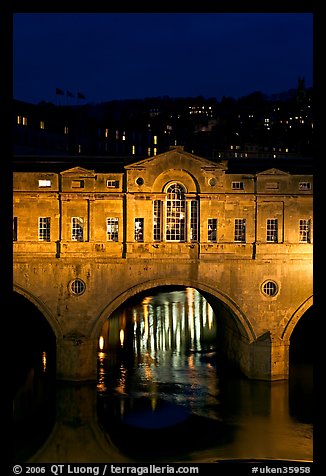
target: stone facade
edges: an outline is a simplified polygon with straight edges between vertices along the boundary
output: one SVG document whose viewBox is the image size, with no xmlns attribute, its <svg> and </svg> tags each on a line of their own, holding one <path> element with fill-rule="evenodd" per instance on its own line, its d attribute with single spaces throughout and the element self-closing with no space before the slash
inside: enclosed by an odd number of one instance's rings
<svg viewBox="0 0 326 476">
<path fill-rule="evenodd" d="M 211 299 L 220 320 L 219 345 L 249 378 L 283 379 L 288 377 L 288 354 L 291 332 L 303 313 L 312 305 L 313 187 L 311 175 L 298 175 L 272 168 L 259 173 L 229 173 L 227 160 L 215 163 L 191 154 L 177 147 L 163 154 L 126 166 L 124 173 L 100 173 L 77 166 L 59 173 L 37 172 L 14 172 L 14 288 L 37 306 L 51 325 L 57 339 L 57 378 L 77 380 L 95 379 L 98 340 L 103 324 L 124 301 L 142 291 L 165 285 L 182 285 L 196 288 Z"/>
</svg>

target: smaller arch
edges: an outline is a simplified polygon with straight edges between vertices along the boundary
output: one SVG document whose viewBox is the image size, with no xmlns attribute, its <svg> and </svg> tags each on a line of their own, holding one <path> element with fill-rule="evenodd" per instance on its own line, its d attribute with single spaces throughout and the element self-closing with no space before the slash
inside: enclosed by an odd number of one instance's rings
<svg viewBox="0 0 326 476">
<path fill-rule="evenodd" d="M 62 337 L 62 330 L 58 322 L 55 318 L 51 312 L 47 307 L 41 300 L 31 293 L 19 285 L 15 284 L 13 286 L 13 291 L 23 296 L 35 306 L 41 313 L 46 319 L 54 333 L 57 339 L 58 338 Z"/>
<path fill-rule="evenodd" d="M 287 322 L 285 326 L 281 335 L 282 338 L 285 343 L 289 342 L 290 340 L 291 335 L 296 325 L 302 316 L 313 304 L 313 296 L 310 296 L 303 302 L 291 316 Z"/>
<path fill-rule="evenodd" d="M 166 186 L 172 183 L 181 183 L 185 188 L 187 193 L 199 193 L 199 185 L 197 179 L 190 173 L 186 170 L 182 169 L 168 169 L 157 176 L 153 183 L 152 190 L 153 192 L 164 193 L 166 190 Z"/>
</svg>

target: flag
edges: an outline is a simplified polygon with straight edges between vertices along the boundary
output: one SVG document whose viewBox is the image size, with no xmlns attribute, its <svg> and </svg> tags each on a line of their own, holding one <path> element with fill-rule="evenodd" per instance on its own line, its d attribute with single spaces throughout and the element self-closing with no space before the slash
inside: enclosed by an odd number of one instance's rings
<svg viewBox="0 0 326 476">
<path fill-rule="evenodd" d="M 64 91 L 62 89 L 58 88 L 56 88 L 56 95 L 64 95 Z"/>
<path fill-rule="evenodd" d="M 66 93 L 67 97 L 74 97 L 73 93 L 72 92 L 67 90 Z"/>
<path fill-rule="evenodd" d="M 85 97 L 82 93 L 78 92 L 77 94 L 77 98 L 80 99 L 85 99 Z"/>
</svg>

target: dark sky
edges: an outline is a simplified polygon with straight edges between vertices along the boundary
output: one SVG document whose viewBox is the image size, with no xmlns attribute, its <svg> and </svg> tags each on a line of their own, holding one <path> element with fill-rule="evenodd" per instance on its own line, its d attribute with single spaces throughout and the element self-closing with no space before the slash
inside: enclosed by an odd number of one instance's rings
<svg viewBox="0 0 326 476">
<path fill-rule="evenodd" d="M 74 97 L 78 91 L 86 95 L 86 102 L 95 103 L 112 100 L 163 96 L 178 97 L 205 96 L 220 99 L 224 96 L 237 98 L 258 91 L 268 94 L 278 93 L 297 87 L 298 77 L 304 77 L 306 86 L 311 88 L 313 81 L 313 13 L 14 13 L 13 18 L 13 95 L 15 99 L 36 103 L 44 100 L 56 103 L 60 100 L 70 104 L 82 103 L 75 98 L 59 97 L 55 94 L 56 87 L 73 92 Z"/>
</svg>

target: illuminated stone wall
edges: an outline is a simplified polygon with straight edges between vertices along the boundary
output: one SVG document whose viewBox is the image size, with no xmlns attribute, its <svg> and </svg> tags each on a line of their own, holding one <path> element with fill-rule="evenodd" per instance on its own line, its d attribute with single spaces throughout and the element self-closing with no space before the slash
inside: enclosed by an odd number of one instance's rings
<svg viewBox="0 0 326 476">
<path fill-rule="evenodd" d="M 249 377 L 268 379 L 287 378 L 289 338 L 296 322 L 312 303 L 312 248 L 313 244 L 312 221 L 312 176 L 292 175 L 274 168 L 257 174 L 230 174 L 226 162 L 214 163 L 175 148 L 168 152 L 125 167 L 125 174 L 106 174 L 77 167 L 59 173 L 20 172 L 14 173 L 14 213 L 17 239 L 14 243 L 14 289 L 36 305 L 50 323 L 57 337 L 58 377 L 79 380 L 96 378 L 96 358 L 99 333 L 104 322 L 116 308 L 131 296 L 160 285 L 183 285 L 196 288 L 215 299 L 223 307 L 222 319 L 225 352 Z M 185 236 L 183 242 L 166 240 L 166 191 L 171 183 L 181 183 L 185 191 Z M 153 201 L 161 202 L 161 236 L 159 240 L 153 238 Z M 234 242 L 234 219 L 246 219 L 245 242 Z M 83 217 L 83 241 L 72 241 L 72 217 Z M 191 238 L 191 201 L 196 201 L 198 208 L 198 235 L 196 241 Z M 39 240 L 39 217 L 50 217 L 50 241 Z M 268 219 L 278 221 L 278 242 L 266 242 L 266 228 Z M 108 240 L 107 218 L 117 218 L 118 228 L 117 242 Z M 135 218 L 144 218 L 143 241 L 134 241 Z M 208 219 L 217 218 L 217 241 L 208 241 Z M 310 225 L 308 242 L 300 242 L 300 220 L 305 220 Z M 275 285 L 275 295 L 264 292 L 265 283 Z"/>
</svg>

